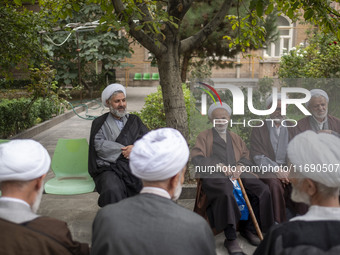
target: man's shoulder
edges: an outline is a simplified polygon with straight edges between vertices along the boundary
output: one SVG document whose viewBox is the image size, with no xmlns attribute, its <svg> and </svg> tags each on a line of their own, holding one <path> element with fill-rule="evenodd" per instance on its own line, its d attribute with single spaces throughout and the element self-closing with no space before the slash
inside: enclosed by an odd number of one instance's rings
<svg viewBox="0 0 340 255">
<path fill-rule="evenodd" d="M 212 135 L 212 128 L 208 129 L 205 130 L 200 132 L 197 137 L 202 138 L 207 137 Z"/>
<path fill-rule="evenodd" d="M 340 119 L 332 115 L 328 115 L 328 119 L 333 121 L 337 123 L 338 124 L 340 124 Z"/>
<path fill-rule="evenodd" d="M 55 218 L 44 216 L 40 216 L 35 219 L 29 222 L 26 224 L 31 226 L 45 228 L 45 226 L 49 226 L 49 229 L 62 228 L 68 229 L 67 224 L 66 222 Z"/>
<path fill-rule="evenodd" d="M 101 115 L 93 120 L 92 125 L 102 122 L 104 122 L 106 120 L 109 113 L 108 111 L 107 113 L 105 113 Z"/>
</svg>

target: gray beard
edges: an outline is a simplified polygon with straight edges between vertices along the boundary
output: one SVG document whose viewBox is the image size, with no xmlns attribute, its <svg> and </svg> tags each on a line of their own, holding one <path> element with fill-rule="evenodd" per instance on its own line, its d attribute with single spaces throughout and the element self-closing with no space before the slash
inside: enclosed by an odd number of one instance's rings
<svg viewBox="0 0 340 255">
<path fill-rule="evenodd" d="M 37 212 L 39 208 L 43 193 L 43 186 L 45 185 L 41 185 L 41 186 L 40 190 L 39 190 L 35 200 L 31 208 L 31 210 L 34 212 L 32 213 L 37 213 Z"/>
<path fill-rule="evenodd" d="M 180 179 L 179 177 L 179 180 L 178 185 L 177 185 L 175 190 L 174 193 L 172 200 L 175 201 L 177 201 L 179 198 L 181 194 L 182 190 L 182 186 L 180 182 L 181 177 Z"/>
<path fill-rule="evenodd" d="M 119 110 L 115 109 L 111 106 L 109 106 L 109 107 L 111 114 L 112 114 L 117 117 L 121 118 L 125 116 L 127 112 L 126 113 L 126 109 L 124 109 L 124 112 L 120 112 Z"/>
<path fill-rule="evenodd" d="M 291 199 L 295 202 L 300 203 L 306 203 L 304 204 L 310 205 L 310 198 L 306 193 L 302 192 L 296 188 L 293 187 L 291 195 Z"/>
</svg>

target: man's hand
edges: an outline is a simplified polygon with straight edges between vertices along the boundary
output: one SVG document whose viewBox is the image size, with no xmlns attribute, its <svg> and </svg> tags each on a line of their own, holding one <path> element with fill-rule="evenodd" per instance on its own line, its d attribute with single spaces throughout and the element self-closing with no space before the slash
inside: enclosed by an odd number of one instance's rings
<svg viewBox="0 0 340 255">
<path fill-rule="evenodd" d="M 123 147 L 121 148 L 122 152 L 122 154 L 125 158 L 129 159 L 130 154 L 133 147 L 133 145 L 127 145 L 129 146 Z"/>
<path fill-rule="evenodd" d="M 276 173 L 278 180 L 279 178 L 281 182 L 282 182 L 284 186 L 288 184 L 290 183 L 288 182 L 290 182 L 288 178 L 289 172 L 290 171 L 283 171 L 282 167 L 279 168 L 281 169 L 277 172 Z"/>
<path fill-rule="evenodd" d="M 242 165 L 237 165 L 236 167 L 236 171 L 233 171 L 232 174 L 232 180 L 237 180 L 240 176 L 242 174 L 242 170 L 241 169 Z"/>
<path fill-rule="evenodd" d="M 318 133 L 325 133 L 332 134 L 332 130 L 319 130 Z"/>
</svg>

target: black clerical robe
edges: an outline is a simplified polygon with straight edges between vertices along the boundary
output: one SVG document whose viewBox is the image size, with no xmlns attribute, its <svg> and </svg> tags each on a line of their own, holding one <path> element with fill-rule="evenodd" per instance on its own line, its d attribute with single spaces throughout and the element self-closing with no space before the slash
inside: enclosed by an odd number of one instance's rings
<svg viewBox="0 0 340 255">
<path fill-rule="evenodd" d="M 238 225 L 241 215 L 233 193 L 233 186 L 230 180 L 222 173 L 218 173 L 211 176 L 209 173 L 207 176 L 201 175 L 198 184 L 195 207 L 194 211 L 209 219 L 210 224 L 215 230 L 215 234 L 231 227 L 234 229 L 234 234 L 230 234 L 230 240 L 235 233 L 237 224 Z M 235 133 L 227 131 L 227 144 L 219 135 L 214 128 L 202 132 L 198 135 L 195 146 L 191 152 L 192 162 L 195 166 L 215 166 L 219 163 L 236 167 L 238 163 L 247 166 L 253 165 L 249 159 L 249 152 L 243 140 Z M 254 211 L 261 227 L 262 231 L 266 231 L 274 222 L 270 191 L 267 186 L 251 173 L 242 173 L 241 178 Z M 250 219 L 245 223 L 245 227 L 254 232 L 254 228 Z"/>
<path fill-rule="evenodd" d="M 281 254 L 300 255 L 302 254 L 307 255 L 319 255 L 321 254 L 336 255 L 340 254 L 340 221 L 294 221 L 288 222 L 274 226 L 266 235 L 253 255 L 277 255 Z"/>
<path fill-rule="evenodd" d="M 121 154 L 115 163 L 110 163 L 110 166 L 98 167 L 96 162 L 97 156 L 94 144 L 95 135 L 96 135 L 106 120 L 109 113 L 106 113 L 94 120 L 91 127 L 89 149 L 89 156 L 88 165 L 89 173 L 93 178 L 95 182 L 97 191 L 100 195 L 98 202 L 99 206 L 104 206 L 104 205 L 117 202 L 125 198 L 139 193 L 142 187 L 142 183 L 140 179 L 132 175 L 129 165 L 129 160 L 127 159 Z M 127 121 L 116 140 L 116 142 L 126 146 L 131 145 L 149 131 L 139 118 L 139 117 L 133 114 L 129 114 Z"/>
</svg>

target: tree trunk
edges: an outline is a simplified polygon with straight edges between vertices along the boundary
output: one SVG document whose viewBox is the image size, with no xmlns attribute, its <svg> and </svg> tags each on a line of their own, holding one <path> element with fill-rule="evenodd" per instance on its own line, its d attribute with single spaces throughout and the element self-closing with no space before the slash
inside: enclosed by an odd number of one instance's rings
<svg viewBox="0 0 340 255">
<path fill-rule="evenodd" d="M 167 44 L 167 51 L 157 58 L 160 76 L 160 83 L 162 90 L 163 100 L 167 126 L 174 128 L 180 131 L 185 138 L 188 139 L 188 126 L 187 115 L 182 87 L 182 84 L 180 76 L 180 71 L 179 54 L 178 50 L 179 42 L 178 40 L 173 40 L 171 44 Z"/>
<path fill-rule="evenodd" d="M 181 68 L 181 80 L 184 84 L 186 81 L 187 75 L 189 64 L 189 63 L 191 56 L 191 52 L 186 52 L 183 56 L 183 58 Z"/>
</svg>

